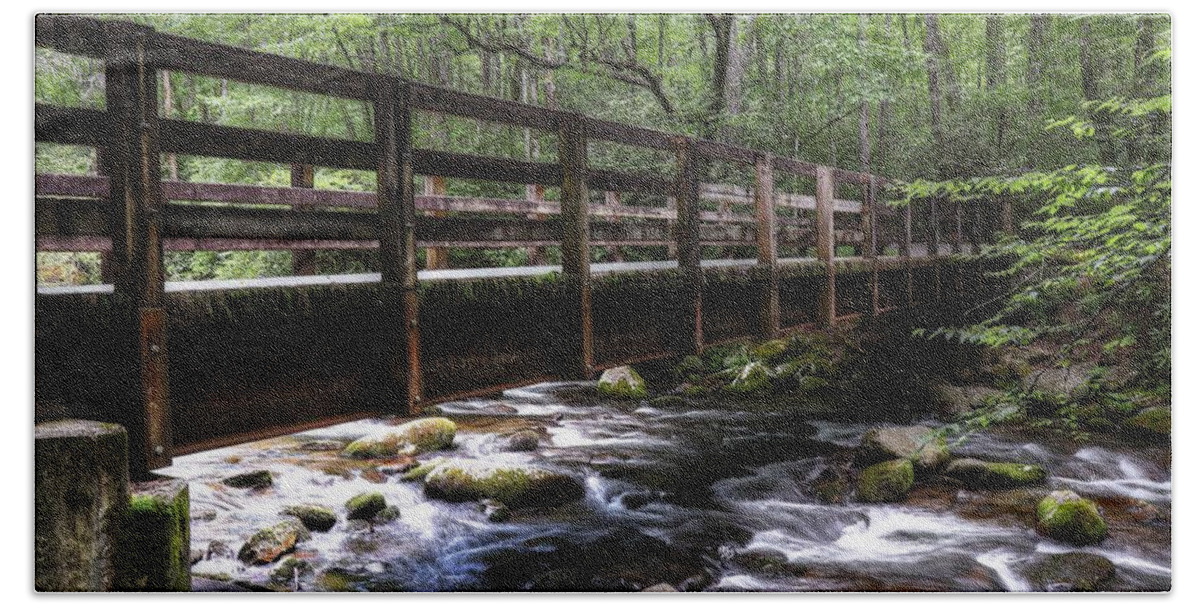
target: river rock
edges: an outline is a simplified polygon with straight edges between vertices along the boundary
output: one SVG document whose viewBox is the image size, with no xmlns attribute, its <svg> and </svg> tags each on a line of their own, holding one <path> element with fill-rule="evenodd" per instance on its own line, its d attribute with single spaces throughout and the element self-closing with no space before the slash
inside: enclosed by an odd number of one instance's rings
<svg viewBox="0 0 1200 608">
<path fill-rule="evenodd" d="M 485 499 L 480 502 L 479 507 L 489 521 L 494 523 L 498 523 L 506 521 L 511 517 L 511 512 L 505 504 L 499 501 L 492 499 Z"/>
<path fill-rule="evenodd" d="M 392 505 L 388 505 L 374 516 L 374 520 L 382 523 L 386 523 L 394 521 L 400 518 L 401 514 L 399 507 Z"/>
<path fill-rule="evenodd" d="M 1095 503 L 1069 490 L 1059 490 L 1049 494 L 1037 506 L 1037 530 L 1042 534 L 1059 541 L 1076 545 L 1088 545 L 1100 543 L 1107 535 L 1108 527 Z"/>
<path fill-rule="evenodd" d="M 294 550 L 297 542 L 310 539 L 311 535 L 300 520 L 294 517 L 289 517 L 273 525 L 257 532 L 238 550 L 238 559 L 247 564 L 256 565 L 267 564 L 275 561 L 285 554 Z"/>
<path fill-rule="evenodd" d="M 189 498 L 188 483 L 183 480 L 165 479 L 132 484 L 130 502 L 114 563 L 115 570 L 114 589 L 121 591 L 189 591 L 191 587 L 191 568 Z"/>
<path fill-rule="evenodd" d="M 269 574 L 269 578 L 272 583 L 289 590 L 296 591 L 300 589 L 300 580 L 312 576 L 315 570 L 309 561 L 293 557 L 288 557 L 280 562 Z"/>
<path fill-rule="evenodd" d="M 749 395 L 770 391 L 772 371 L 769 367 L 757 361 L 753 361 L 741 367 L 731 381 L 724 387 L 727 392 L 739 395 Z"/>
<path fill-rule="evenodd" d="M 788 340 L 780 339 L 766 341 L 756 345 L 751 348 L 748 354 L 755 359 L 770 364 L 778 363 L 783 360 L 788 350 Z"/>
<path fill-rule="evenodd" d="M 401 452 L 416 454 L 447 449 L 453 446 L 456 430 L 456 424 L 447 418 L 431 417 L 414 420 L 394 428 L 385 429 L 363 437 L 349 444 L 342 453 L 345 457 L 356 458 L 385 458 L 395 456 Z"/>
<path fill-rule="evenodd" d="M 598 381 L 597 388 L 601 395 L 612 398 L 621 399 L 641 399 L 647 396 L 646 382 L 631 366 L 621 366 L 605 370 Z"/>
<path fill-rule="evenodd" d="M 945 468 L 945 475 L 961 480 L 968 489 L 977 490 L 1002 490 L 1043 483 L 1047 476 L 1045 469 L 1036 464 L 987 462 L 971 458 L 962 458 L 951 461 Z"/>
<path fill-rule="evenodd" d="M 512 465 L 492 465 L 478 460 L 450 460 L 437 466 L 425 478 L 425 493 L 430 497 L 455 502 L 475 501 L 489 498 L 497 500 L 515 509 L 524 507 L 555 506 L 581 498 L 584 493 L 582 485 L 574 478 L 569 475 L 535 467 Z"/>
<path fill-rule="evenodd" d="M 59 420 L 35 425 L 35 497 L 34 502 L 35 590 L 45 592 L 82 591 L 107 591 L 113 578 L 112 564 L 116 542 L 129 503 L 127 432 L 121 425 L 81 420 Z M 18 501 L 18 489 L 12 497 L 15 505 Z"/>
<path fill-rule="evenodd" d="M 370 492 L 357 495 L 346 502 L 346 507 L 348 512 L 347 519 L 354 520 L 370 520 L 387 507 L 386 501 L 383 495 L 377 492 Z"/>
<path fill-rule="evenodd" d="M 1040 555 L 1020 569 L 1022 573 L 1032 584 L 1035 591 L 1079 591 L 1090 592 L 1103 590 L 1104 584 L 1115 577 L 1116 571 L 1114 564 L 1108 559 L 1102 556 L 1083 552 L 1070 552 L 1060 554 Z"/>
<path fill-rule="evenodd" d="M 424 480 L 427 475 L 440 464 L 444 462 L 445 458 L 437 458 L 421 463 L 407 471 L 400 476 L 400 480 L 407 482 L 420 481 Z"/>
<path fill-rule="evenodd" d="M 344 442 L 335 440 L 313 440 L 301 444 L 297 446 L 297 450 L 318 452 L 323 451 L 341 451 L 346 445 Z"/>
<path fill-rule="evenodd" d="M 861 465 L 869 465 L 888 460 L 899 459 L 909 459 L 913 461 L 916 473 L 925 474 L 934 472 L 947 462 L 950 457 L 944 438 L 932 436 L 932 429 L 924 426 L 890 426 L 872 429 L 865 434 L 856 456 L 856 461 Z"/>
<path fill-rule="evenodd" d="M 1122 423 L 1125 428 L 1138 433 L 1169 437 L 1171 433 L 1171 411 L 1169 407 L 1155 406 L 1144 409 L 1137 414 L 1127 419 Z"/>
<path fill-rule="evenodd" d="M 540 442 L 540 436 L 536 431 L 528 430 L 523 430 L 508 436 L 504 450 L 512 452 L 517 452 L 534 451 L 538 449 Z"/>
<path fill-rule="evenodd" d="M 761 548 L 740 551 L 734 554 L 730 561 L 746 569 L 757 573 L 770 574 L 778 574 L 803 575 L 806 569 L 803 565 L 790 562 L 786 554 L 777 550 Z"/>
<path fill-rule="evenodd" d="M 861 472 L 858 482 L 858 499 L 864 502 L 893 502 L 903 499 L 911 488 L 914 481 L 914 467 L 911 460 L 904 458 L 882 462 L 871 466 Z"/>
<path fill-rule="evenodd" d="M 973 410 L 983 404 L 990 398 L 997 398 L 1003 395 L 1003 391 L 987 386 L 976 385 L 958 386 L 939 382 L 931 387 L 934 405 L 939 419 L 952 420 Z"/>
<path fill-rule="evenodd" d="M 333 528 L 337 521 L 336 515 L 332 509 L 318 505 L 305 504 L 288 506 L 283 510 L 282 514 L 296 517 L 303 523 L 308 530 L 315 532 L 325 532 Z"/>
<path fill-rule="evenodd" d="M 223 479 L 222 483 L 227 486 L 242 489 L 264 489 L 273 485 L 273 479 L 271 473 L 265 470 L 258 470 L 250 472 L 234 475 Z"/>
<path fill-rule="evenodd" d="M 1089 364 L 1077 364 L 1066 367 L 1052 367 L 1040 369 L 1032 374 L 1032 388 L 1051 396 L 1079 397 L 1087 391 L 1086 386 L 1091 376 L 1093 366 Z"/>
<path fill-rule="evenodd" d="M 678 590 L 672 585 L 665 583 L 660 583 L 643 589 L 640 591 L 645 592 L 659 593 L 664 592 L 678 592 Z"/>
</svg>

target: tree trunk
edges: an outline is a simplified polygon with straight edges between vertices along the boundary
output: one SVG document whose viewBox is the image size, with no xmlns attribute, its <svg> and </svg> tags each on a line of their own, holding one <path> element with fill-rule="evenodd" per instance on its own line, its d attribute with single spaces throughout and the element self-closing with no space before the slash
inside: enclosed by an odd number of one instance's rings
<svg viewBox="0 0 1200 608">
<path fill-rule="evenodd" d="M 995 160 L 993 169 L 998 169 L 999 160 L 1005 156 L 1005 143 L 1004 139 L 1007 126 L 1007 109 L 1005 103 L 997 98 L 1001 89 L 1006 83 L 1005 61 L 1006 51 L 1004 36 L 1002 16 L 994 15 L 986 18 L 986 31 L 985 35 L 987 49 L 986 72 L 986 82 L 988 94 L 996 115 Z"/>
<path fill-rule="evenodd" d="M 708 112 L 703 125 L 703 136 L 710 139 L 714 138 L 718 132 L 722 121 L 722 116 L 727 106 L 727 92 L 734 16 L 730 15 L 705 15 L 709 22 L 714 32 L 715 41 L 714 58 L 711 86 L 711 94 Z"/>
<path fill-rule="evenodd" d="M 161 78 L 163 85 L 163 117 L 170 120 L 174 115 L 174 106 L 173 89 L 169 70 L 161 70 Z M 169 179 L 177 182 L 179 178 L 177 156 L 173 153 L 167 153 L 166 157 Z"/>
<path fill-rule="evenodd" d="M 938 179 L 945 179 L 945 156 L 946 152 L 942 118 L 942 94 L 937 47 L 937 15 L 926 14 L 924 18 L 926 26 L 926 33 L 924 41 L 924 50 L 926 54 L 926 64 L 928 79 L 928 89 L 930 104 L 931 133 L 933 139 L 932 148 Z"/>
<path fill-rule="evenodd" d="M 1097 102 L 1102 99 L 1099 87 L 1099 67 L 1097 59 L 1093 54 L 1094 41 L 1091 25 L 1091 20 L 1099 17 L 1085 16 L 1080 18 L 1080 61 L 1082 88 L 1085 101 Z M 1112 132 L 1110 116 L 1108 112 L 1089 110 L 1090 118 L 1095 128 L 1100 163 L 1105 166 L 1115 166 L 1118 160 L 1117 153 L 1112 141 Z"/>
<path fill-rule="evenodd" d="M 860 94 L 861 98 L 858 129 L 859 143 L 859 164 L 862 172 L 870 173 L 870 159 L 871 155 L 869 126 L 870 104 L 865 94 Z M 864 60 L 866 47 L 866 32 L 868 15 L 860 13 L 858 20 L 857 43 L 858 47 L 860 70 L 859 74 L 860 86 L 865 86 L 867 77 Z"/>
<path fill-rule="evenodd" d="M 884 76 L 885 96 L 879 101 L 878 110 L 878 120 L 876 130 L 876 146 L 875 163 L 879 174 L 888 176 L 887 159 L 888 144 L 887 127 L 890 116 L 891 108 L 890 97 L 892 89 L 890 74 L 885 72 Z M 893 15 L 889 14 L 885 16 L 884 33 L 884 44 L 890 41 Z"/>
</svg>

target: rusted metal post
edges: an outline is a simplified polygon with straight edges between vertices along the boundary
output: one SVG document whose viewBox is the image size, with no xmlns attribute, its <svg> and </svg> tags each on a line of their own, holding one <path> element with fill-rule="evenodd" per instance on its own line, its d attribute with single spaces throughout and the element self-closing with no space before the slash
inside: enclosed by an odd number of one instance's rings
<svg viewBox="0 0 1200 608">
<path fill-rule="evenodd" d="M 757 262 L 762 275 L 759 298 L 759 336 L 768 339 L 772 338 L 778 333 L 780 324 L 778 255 L 776 227 L 777 223 L 774 198 L 773 159 L 771 154 L 765 152 L 757 158 L 755 166 L 755 185 L 754 194 L 756 213 L 756 222 Z"/>
<path fill-rule="evenodd" d="M 700 260 L 700 228 L 699 183 L 697 173 L 697 158 L 690 140 L 684 137 L 678 137 L 673 140 L 676 156 L 676 171 L 675 194 L 677 214 L 675 228 L 676 250 L 678 265 L 683 277 L 683 285 L 680 291 L 681 313 L 684 319 L 679 349 L 682 354 L 700 354 L 704 347 L 702 310 L 703 276 Z"/>
<path fill-rule="evenodd" d="M 127 377 L 130 399 L 121 421 L 128 427 L 130 442 L 130 475 L 137 480 L 150 477 L 149 470 L 170 465 L 173 448 L 169 394 L 162 232 L 164 204 L 160 180 L 160 151 L 157 94 L 157 69 L 147 60 L 150 29 L 130 23 L 112 22 L 106 24 L 109 47 L 105 64 L 107 111 L 111 121 L 111 139 L 107 145 L 112 219 L 112 255 L 117 268 L 113 293 L 118 306 L 124 308 L 130 342 L 122 372 Z"/>
<path fill-rule="evenodd" d="M 559 127 L 559 155 L 563 173 L 561 211 L 562 231 L 562 261 L 563 275 L 571 303 L 576 308 L 571 312 L 577 333 L 573 338 L 565 372 L 570 377 L 589 380 L 595 371 L 592 328 L 589 227 L 587 177 L 587 142 L 582 126 L 582 116 L 566 114 Z"/>
<path fill-rule="evenodd" d="M 834 210 L 833 206 L 835 185 L 832 169 L 825 166 L 818 166 L 816 173 L 816 190 L 817 256 L 825 268 L 825 280 L 820 288 L 816 316 L 817 323 L 822 327 L 832 327 L 836 320 L 836 272 L 834 262 L 835 251 L 834 222 Z"/>
<path fill-rule="evenodd" d="M 379 149 L 377 180 L 378 198 L 378 234 L 382 300 L 389 330 L 384 365 L 386 408 L 390 409 L 398 402 L 401 415 L 416 414 L 422 398 L 422 381 L 416 259 L 416 211 L 413 181 L 413 156 L 411 130 L 411 114 L 408 85 L 391 76 L 378 76 L 375 81 L 376 91 L 374 102 L 375 134 Z"/>
<path fill-rule="evenodd" d="M 316 275 L 316 252 L 312 250 L 292 250 L 292 271 L 294 275 Z M 310 189 L 314 188 L 314 169 L 313 165 L 293 164 L 291 168 L 290 183 L 293 188 L 303 188 Z"/>
<path fill-rule="evenodd" d="M 441 247 L 428 247 L 426 251 L 426 269 L 432 270 L 449 268 L 449 263 L 448 249 Z M 425 176 L 423 180 L 423 193 L 427 196 L 443 196 L 447 194 L 446 180 L 444 176 Z M 433 211 L 429 213 L 433 217 L 443 217 L 447 214 L 443 211 Z"/>
</svg>

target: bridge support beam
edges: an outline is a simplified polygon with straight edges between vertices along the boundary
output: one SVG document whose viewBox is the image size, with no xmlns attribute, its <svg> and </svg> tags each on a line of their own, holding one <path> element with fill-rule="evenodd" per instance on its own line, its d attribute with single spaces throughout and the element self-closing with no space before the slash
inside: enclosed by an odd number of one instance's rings
<svg viewBox="0 0 1200 608">
<path fill-rule="evenodd" d="M 935 198 L 929 198 L 928 203 L 929 209 L 926 227 L 927 256 L 936 258 L 940 253 L 940 242 L 941 234 L 939 222 L 939 201 Z M 940 301 L 942 297 L 942 271 L 940 263 L 932 265 L 935 281 L 933 298 L 935 302 Z"/>
<path fill-rule="evenodd" d="M 292 261 L 293 275 L 317 275 L 316 262 L 316 251 L 309 249 L 293 249 L 292 254 Z M 314 188 L 314 169 L 313 165 L 293 164 L 291 168 L 290 183 L 292 187 L 310 189 Z M 302 206 L 296 209 L 303 209 Z"/>
<path fill-rule="evenodd" d="M 449 250 L 444 247 L 430 247 L 425 249 L 426 255 L 425 269 L 433 270 L 449 268 Z M 427 196 L 443 196 L 447 194 L 446 178 L 442 176 L 423 176 L 423 193 Z M 442 211 L 433 211 L 429 213 L 433 217 L 445 217 L 446 213 Z"/>
<path fill-rule="evenodd" d="M 776 216 L 774 199 L 773 160 L 772 154 L 766 153 L 757 158 L 755 166 L 755 181 L 756 235 L 758 255 L 757 261 L 761 274 L 759 301 L 759 324 L 758 333 L 761 338 L 770 339 L 778 334 L 780 326 L 779 277 L 776 226 Z"/>
<path fill-rule="evenodd" d="M 675 198 L 677 211 L 675 230 L 676 251 L 679 268 L 683 276 L 683 286 L 680 290 L 682 324 L 679 350 L 681 354 L 700 354 L 704 348 L 702 311 L 703 277 L 700 261 L 700 236 L 699 185 L 696 154 L 689 138 L 679 137 L 673 140 L 676 156 Z"/>
<path fill-rule="evenodd" d="M 816 252 L 825 269 L 825 280 L 821 285 L 818 297 L 818 308 L 816 312 L 816 320 L 820 327 L 832 327 L 836 319 L 836 272 L 834 261 L 836 247 L 834 231 L 834 211 L 833 206 L 835 187 L 833 172 L 829 167 L 819 166 L 816 171 L 816 215 L 817 241 Z"/>
<path fill-rule="evenodd" d="M 588 213 L 587 164 L 587 141 L 582 129 L 583 117 L 578 115 L 565 118 L 559 128 L 559 155 L 563 173 L 561 211 L 562 231 L 562 267 L 570 305 L 575 307 L 572 320 L 577 332 L 572 338 L 565 371 L 569 378 L 590 379 L 595 372 L 593 341 Z"/>
<path fill-rule="evenodd" d="M 160 155 L 156 68 L 147 61 L 149 29 L 129 23 L 111 22 L 106 24 L 110 45 L 105 65 L 107 110 L 112 121 L 111 139 L 106 146 L 105 163 L 109 176 L 111 209 L 110 224 L 113 262 L 115 266 L 114 299 L 123 312 L 129 339 L 120 352 L 128 399 L 118 416 L 129 431 L 130 475 L 135 479 L 149 478 L 151 469 L 170 465 L 173 446 L 168 389 L 167 322 L 164 304 L 164 282 L 162 232 L 164 202 L 160 182 Z"/>
<path fill-rule="evenodd" d="M 376 89 L 374 102 L 375 136 L 379 149 L 377 176 L 378 204 L 377 224 L 381 275 L 381 292 L 387 326 L 384 368 L 385 393 L 388 402 L 383 406 L 404 415 L 413 415 L 418 411 L 422 396 L 422 381 L 416 259 L 416 212 L 413 179 L 412 119 L 408 85 L 391 76 L 379 76 L 375 82 Z"/>
</svg>

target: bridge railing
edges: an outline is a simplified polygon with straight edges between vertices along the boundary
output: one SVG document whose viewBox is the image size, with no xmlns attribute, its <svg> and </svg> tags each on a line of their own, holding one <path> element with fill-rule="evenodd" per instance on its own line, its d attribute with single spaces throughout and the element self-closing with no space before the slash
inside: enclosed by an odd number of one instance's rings
<svg viewBox="0 0 1200 608">
<path fill-rule="evenodd" d="M 982 238 L 976 221 L 965 226 L 961 205 L 946 213 L 932 200 L 922 209 L 895 210 L 879 201 L 885 178 L 792 159 L 729 144 L 681 136 L 562 111 L 454 91 L 381 74 L 361 72 L 185 38 L 127 22 L 42 14 L 36 19 L 35 44 L 104 61 L 106 110 L 35 105 L 36 141 L 96 147 L 102 176 L 37 175 L 35 232 L 39 250 L 105 251 L 105 277 L 128 312 L 130 342 L 122 352 L 137 383 L 134 392 L 145 419 L 143 458 L 153 466 L 164 464 L 171 453 L 167 384 L 163 256 L 169 250 L 287 249 L 297 251 L 296 274 L 313 273 L 312 258 L 302 252 L 318 249 L 372 249 L 378 251 L 382 285 L 394 302 L 397 349 L 385 365 L 393 371 L 396 393 L 411 412 L 422 399 L 417 300 L 417 249 L 457 247 L 528 247 L 535 258 L 548 245 L 562 249 L 562 275 L 576 304 L 570 312 L 576 338 L 571 376 L 588 377 L 595 371 L 591 323 L 591 247 L 666 246 L 683 276 L 685 315 L 680 328 L 682 352 L 698 352 L 704 345 L 701 303 L 703 291 L 702 246 L 752 247 L 763 278 L 758 301 L 761 336 L 779 333 L 779 270 L 790 264 L 814 264 L 825 268 L 816 318 L 824 326 L 836 322 L 837 260 L 840 246 L 872 265 L 873 312 L 880 310 L 878 267 L 888 256 L 911 268 L 913 258 L 962 251 Z M 157 98 L 162 69 L 362 101 L 370 105 L 374 123 L 373 141 L 358 141 L 162 118 Z M 413 144 L 413 120 L 416 113 L 435 113 L 537 130 L 557 137 L 557 162 L 540 162 L 417 148 Z M 161 180 L 161 155 L 171 153 L 277 163 L 292 166 L 291 188 Z M 589 167 L 589 142 L 601 141 L 659 151 L 673 157 L 673 171 L 629 171 Z M 313 189 L 313 167 L 369 170 L 378 175 L 375 193 Z M 446 196 L 445 178 L 526 184 L 526 200 Z M 753 172 L 753 187 L 706 183 L 703 170 L 711 162 L 739 163 Z M 783 192 L 774 175 L 802 176 L 816 185 L 812 192 Z M 666 197 L 665 208 L 622 204 L 621 193 Z M 913 214 L 925 229 L 924 248 L 913 247 Z M 781 246 L 810 255 L 779 257 Z M 424 192 L 415 192 L 414 176 L 426 176 Z M 546 200 L 545 188 L 558 188 L 558 200 Z M 945 234 L 950 236 L 949 252 L 940 247 Z M 602 204 L 589 193 L 606 193 Z"/>
</svg>

